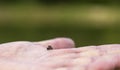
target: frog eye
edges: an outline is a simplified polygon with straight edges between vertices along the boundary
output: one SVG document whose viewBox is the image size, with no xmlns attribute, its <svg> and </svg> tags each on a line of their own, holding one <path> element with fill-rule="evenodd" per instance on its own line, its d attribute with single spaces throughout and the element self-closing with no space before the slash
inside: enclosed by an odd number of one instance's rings
<svg viewBox="0 0 120 70">
<path fill-rule="evenodd" d="M 47 48 L 47 50 L 52 50 L 53 49 L 52 46 L 49 45 Z"/>
</svg>

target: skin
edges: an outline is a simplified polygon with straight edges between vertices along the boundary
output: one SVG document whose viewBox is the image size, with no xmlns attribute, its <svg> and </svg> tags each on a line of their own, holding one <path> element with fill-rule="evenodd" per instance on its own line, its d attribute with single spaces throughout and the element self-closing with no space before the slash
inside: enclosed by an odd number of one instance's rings
<svg viewBox="0 0 120 70">
<path fill-rule="evenodd" d="M 87 46 L 79 48 L 75 48 L 75 44 L 74 43 L 71 39 L 67 38 L 56 38 L 54 39 L 37 42 L 35 42 L 21 41 L 8 43 L 2 44 L 0 46 L 0 70 L 120 70 L 120 44 L 101 45 L 99 46 Z"/>
</svg>

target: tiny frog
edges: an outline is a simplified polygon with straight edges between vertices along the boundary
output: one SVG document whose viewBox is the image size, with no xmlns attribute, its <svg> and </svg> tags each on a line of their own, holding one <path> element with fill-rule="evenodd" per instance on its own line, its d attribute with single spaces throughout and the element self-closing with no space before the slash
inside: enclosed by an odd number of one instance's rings
<svg viewBox="0 0 120 70">
<path fill-rule="evenodd" d="M 47 48 L 47 50 L 52 50 L 53 49 L 52 46 L 49 45 Z"/>
</svg>

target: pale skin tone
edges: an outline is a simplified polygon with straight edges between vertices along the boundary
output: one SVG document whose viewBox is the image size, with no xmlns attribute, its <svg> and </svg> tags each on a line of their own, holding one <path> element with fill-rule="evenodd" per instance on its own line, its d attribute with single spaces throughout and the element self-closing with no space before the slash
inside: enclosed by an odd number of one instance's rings
<svg viewBox="0 0 120 70">
<path fill-rule="evenodd" d="M 79 48 L 75 48 L 75 44 L 74 43 L 71 39 L 67 38 L 58 38 L 54 39 L 37 42 L 32 42 L 24 41 L 14 42 L 2 44 L 0 46 L 0 70 L 120 70 L 120 44 L 101 45 L 99 46 L 87 46 Z"/>
</svg>

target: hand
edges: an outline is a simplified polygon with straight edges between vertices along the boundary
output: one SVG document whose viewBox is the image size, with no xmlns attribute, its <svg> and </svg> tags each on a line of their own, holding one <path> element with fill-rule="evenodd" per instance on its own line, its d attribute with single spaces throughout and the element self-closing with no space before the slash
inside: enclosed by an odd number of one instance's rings
<svg viewBox="0 0 120 70">
<path fill-rule="evenodd" d="M 109 45 L 93 46 L 89 46 L 78 48 L 74 48 L 74 43 L 71 39 L 65 38 L 55 38 L 57 39 L 43 41 L 39 42 L 30 42 L 24 41 L 18 42 L 14 42 L 3 44 L 0 45 L 0 70 L 114 70 L 120 67 L 120 62 L 119 58 L 120 58 L 119 52 L 120 50 L 120 46 L 119 44 Z M 52 47 L 49 47 L 50 46 Z"/>
<path fill-rule="evenodd" d="M 57 39 L 53 39 L 39 42 L 33 42 L 23 41 L 13 42 L 2 44 L 0 46 L 0 70 L 46 70 L 41 68 L 47 68 L 42 66 L 44 64 L 41 64 L 42 60 L 44 59 L 51 58 L 47 56 L 46 56 L 49 52 L 50 54 L 50 50 L 66 48 L 73 48 L 75 46 L 73 41 L 71 39 L 67 38 L 55 38 Z M 49 47 L 50 45 L 52 49 L 49 49 Z M 47 70 L 49 70 L 48 68 Z"/>
</svg>

